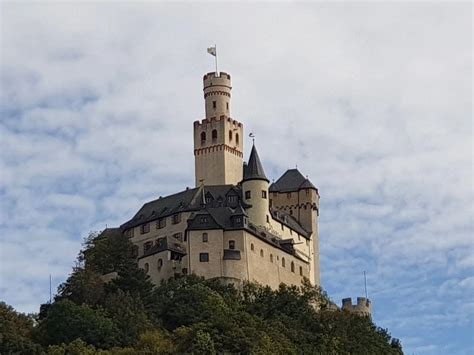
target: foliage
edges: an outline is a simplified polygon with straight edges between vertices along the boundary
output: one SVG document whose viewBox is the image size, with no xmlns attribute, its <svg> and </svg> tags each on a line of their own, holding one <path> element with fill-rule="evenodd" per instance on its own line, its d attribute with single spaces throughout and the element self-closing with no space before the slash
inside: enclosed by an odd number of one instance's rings
<svg viewBox="0 0 474 355">
<path fill-rule="evenodd" d="M 66 299 L 58 301 L 51 305 L 47 313 L 47 317 L 39 324 L 39 330 L 44 343 L 48 345 L 53 344 L 69 343 L 78 338 L 80 338 L 88 344 L 101 348 L 109 348 L 118 344 L 117 335 L 118 331 L 116 326 L 112 320 L 106 317 L 105 313 L 100 309 L 94 309 L 85 304 L 78 305 Z"/>
<path fill-rule="evenodd" d="M 139 269 L 134 256 L 132 243 L 120 234 L 99 235 L 92 233 L 85 241 L 85 248 L 79 255 L 77 265 L 67 280 L 60 286 L 54 303 L 41 305 L 36 328 L 32 319 L 17 313 L 9 306 L 0 303 L 0 354 L 20 353 L 37 354 L 44 353 L 57 355 L 74 354 L 126 355 L 137 354 L 220 354 L 403 354 L 400 341 L 391 337 L 387 330 L 376 327 L 370 319 L 338 310 L 319 287 L 314 287 L 306 279 L 301 287 L 282 285 L 276 290 L 253 283 L 245 283 L 239 288 L 192 275 L 174 278 L 154 287 L 143 270 Z M 107 283 L 102 282 L 101 274 L 116 271 L 119 276 Z"/>
<path fill-rule="evenodd" d="M 0 301 L 0 354 L 15 354 L 19 353 L 32 354 L 36 354 L 41 352 L 41 347 L 32 340 L 34 330 L 33 323 L 34 323 L 32 318 L 17 312 L 10 306 Z"/>
</svg>

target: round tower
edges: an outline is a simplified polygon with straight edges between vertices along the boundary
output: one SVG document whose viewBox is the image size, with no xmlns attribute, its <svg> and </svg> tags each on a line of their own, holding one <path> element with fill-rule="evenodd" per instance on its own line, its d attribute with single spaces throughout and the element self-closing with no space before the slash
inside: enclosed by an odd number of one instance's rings
<svg viewBox="0 0 474 355">
<path fill-rule="evenodd" d="M 230 116 L 231 86 L 231 76 L 224 72 L 217 73 L 211 72 L 212 73 L 204 74 L 203 81 L 205 104 L 205 110 L 206 118 L 208 119 L 212 117 L 220 117 L 221 115 Z"/>
<path fill-rule="evenodd" d="M 244 164 L 244 178 L 242 181 L 242 188 L 243 200 L 252 207 L 246 209 L 250 222 L 258 226 L 267 226 L 270 217 L 269 206 L 269 195 L 268 191 L 269 185 L 269 181 L 266 177 L 256 149 L 254 144 L 251 152 L 248 164 Z"/>
</svg>

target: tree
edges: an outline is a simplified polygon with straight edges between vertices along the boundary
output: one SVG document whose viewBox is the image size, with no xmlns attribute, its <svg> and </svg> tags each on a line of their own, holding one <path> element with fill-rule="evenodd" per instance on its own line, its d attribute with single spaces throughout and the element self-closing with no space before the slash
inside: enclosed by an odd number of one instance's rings
<svg viewBox="0 0 474 355">
<path fill-rule="evenodd" d="M 17 354 L 21 353 L 28 354 L 41 354 L 41 346 L 33 341 L 34 326 L 32 318 L 17 312 L 10 306 L 3 302 L 0 302 L 0 354 Z"/>
<path fill-rule="evenodd" d="M 118 332 L 117 328 L 111 319 L 107 318 L 104 312 L 99 309 L 94 309 L 87 305 L 78 305 L 66 299 L 54 303 L 48 309 L 46 318 L 41 321 L 39 325 L 39 330 L 45 345 L 51 345 L 64 343 L 67 344 L 78 338 L 98 348 L 106 349 L 118 344 L 117 334 Z"/>
<path fill-rule="evenodd" d="M 58 291 L 58 295 L 54 298 L 57 300 L 68 299 L 78 304 L 85 303 L 92 306 L 102 303 L 105 295 L 104 283 L 99 274 L 90 268 L 75 267 L 72 273 L 64 283 L 59 286 Z"/>
</svg>

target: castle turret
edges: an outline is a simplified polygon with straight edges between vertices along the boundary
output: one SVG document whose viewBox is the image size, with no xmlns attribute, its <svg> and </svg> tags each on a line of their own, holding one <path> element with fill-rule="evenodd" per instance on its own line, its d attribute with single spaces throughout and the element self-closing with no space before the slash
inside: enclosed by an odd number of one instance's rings
<svg viewBox="0 0 474 355">
<path fill-rule="evenodd" d="M 320 267 L 319 258 L 320 254 L 319 247 L 319 232 L 318 228 L 319 206 L 319 202 L 320 198 L 318 190 L 311 182 L 308 178 L 303 176 L 297 169 L 289 169 L 274 183 L 269 187 L 271 207 L 287 212 L 295 218 L 307 231 L 311 233 L 311 258 L 312 260 L 310 272 L 310 280 L 317 285 L 321 285 L 320 274 Z"/>
<path fill-rule="evenodd" d="M 255 146 L 253 145 L 249 159 L 248 164 L 244 165 L 244 177 L 242 183 L 243 200 L 251 206 L 247 211 L 250 222 L 258 226 L 266 226 L 269 222 L 269 204 L 268 193 L 269 181 L 266 176 Z"/>
<path fill-rule="evenodd" d="M 357 304 L 355 305 L 352 304 L 352 299 L 350 298 L 344 298 L 342 301 L 342 310 L 348 311 L 355 314 L 362 316 L 367 316 L 371 317 L 372 311 L 372 304 L 370 300 L 368 298 L 364 297 L 358 297 L 357 300 Z"/>
<path fill-rule="evenodd" d="M 198 187 L 202 182 L 206 185 L 217 185 L 230 184 L 237 185 L 242 179 L 243 139 L 243 125 L 230 117 L 231 91 L 231 78 L 229 74 L 223 72 L 219 73 L 212 72 L 204 75 L 203 79 L 205 106 L 205 120 L 194 122 L 194 144 L 195 166 L 195 182 Z"/>
</svg>

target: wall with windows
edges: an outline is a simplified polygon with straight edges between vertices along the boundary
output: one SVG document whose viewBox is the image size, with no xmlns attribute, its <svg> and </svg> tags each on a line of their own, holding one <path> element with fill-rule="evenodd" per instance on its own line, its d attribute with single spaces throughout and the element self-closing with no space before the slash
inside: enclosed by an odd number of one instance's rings
<svg viewBox="0 0 474 355">
<path fill-rule="evenodd" d="M 162 280 L 168 279 L 172 277 L 176 274 L 183 274 L 183 263 L 178 262 L 171 260 L 171 251 L 167 250 L 155 254 L 144 257 L 138 260 L 138 264 L 140 268 L 144 269 L 151 278 L 151 280 L 154 284 L 159 285 Z"/>
<path fill-rule="evenodd" d="M 182 212 L 177 214 L 152 221 L 133 228 L 133 232 L 129 232 L 128 236 L 130 237 L 132 242 L 138 247 L 138 258 L 143 255 L 147 245 L 153 245 L 158 238 L 166 236 L 174 236 L 179 238 L 179 234 L 183 240 L 184 238 L 184 234 L 187 227 L 187 220 L 190 214 L 189 212 Z"/>
<path fill-rule="evenodd" d="M 261 283 L 266 284 L 275 289 L 282 283 L 293 285 L 300 285 L 303 277 L 310 278 L 310 273 L 309 264 L 304 262 L 285 252 L 265 242 L 249 233 L 245 232 L 245 246 L 247 253 L 247 258 L 249 274 L 248 276 L 249 280 Z"/>
</svg>

